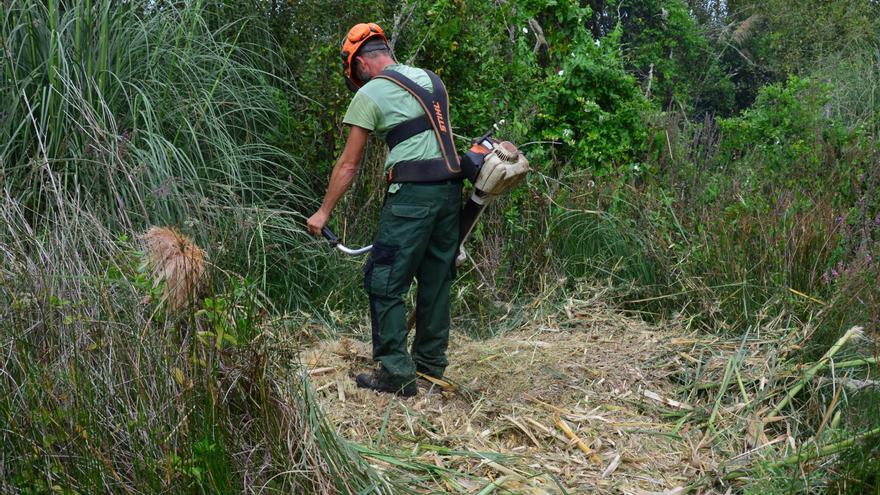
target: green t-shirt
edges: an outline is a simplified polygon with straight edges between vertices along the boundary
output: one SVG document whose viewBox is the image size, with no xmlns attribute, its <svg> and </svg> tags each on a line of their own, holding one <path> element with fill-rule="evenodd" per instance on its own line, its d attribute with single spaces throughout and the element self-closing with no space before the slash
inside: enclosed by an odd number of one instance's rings
<svg viewBox="0 0 880 495">
<path fill-rule="evenodd" d="M 345 124 L 356 125 L 374 132 L 383 140 L 389 130 L 398 124 L 424 114 L 422 107 L 412 95 L 395 83 L 382 78 L 373 78 L 357 91 L 349 106 L 343 121 Z M 440 158 L 443 156 L 433 130 L 428 130 L 409 138 L 396 146 L 390 151 L 385 163 L 385 171 L 393 164 L 403 161 Z M 400 73 L 429 91 L 433 90 L 430 79 L 424 70 L 400 64 L 391 64 L 384 69 Z"/>
</svg>

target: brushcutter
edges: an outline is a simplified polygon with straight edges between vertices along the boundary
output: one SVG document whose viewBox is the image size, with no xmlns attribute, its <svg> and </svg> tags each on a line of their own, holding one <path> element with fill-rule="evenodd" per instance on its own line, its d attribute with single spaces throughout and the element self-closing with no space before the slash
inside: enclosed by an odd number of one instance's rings
<svg viewBox="0 0 880 495">
<path fill-rule="evenodd" d="M 479 218 L 488 205 L 523 180 L 529 169 L 528 161 L 515 145 L 507 141 L 497 141 L 491 138 L 491 131 L 472 143 L 471 147 L 462 157 L 462 170 L 475 170 L 469 178 L 474 186 L 471 195 L 461 212 L 460 221 L 459 249 L 456 261 L 456 266 L 462 265 L 466 258 L 464 243 L 471 234 Z"/>
<path fill-rule="evenodd" d="M 459 245 L 456 266 L 460 266 L 466 259 L 464 244 L 471 234 L 478 220 L 487 206 L 522 180 L 529 169 L 528 161 L 515 145 L 507 141 L 495 141 L 489 132 L 473 142 L 472 146 L 461 158 L 463 170 L 471 170 L 469 177 L 474 186 L 470 197 L 463 208 L 460 216 Z M 351 248 L 342 244 L 338 236 L 328 227 L 324 227 L 322 233 L 331 245 L 347 255 L 357 256 L 371 251 L 372 245 L 356 248 Z"/>
</svg>

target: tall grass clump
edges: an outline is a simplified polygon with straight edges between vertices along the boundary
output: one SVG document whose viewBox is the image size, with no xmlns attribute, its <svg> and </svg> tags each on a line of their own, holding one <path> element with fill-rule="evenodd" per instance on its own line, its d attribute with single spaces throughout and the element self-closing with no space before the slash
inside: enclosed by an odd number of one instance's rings
<svg viewBox="0 0 880 495">
<path fill-rule="evenodd" d="M 258 277 L 261 287 L 295 305 L 304 303 L 320 272 L 300 215 L 309 196 L 306 175 L 285 145 L 294 123 L 287 101 L 297 93 L 277 73 L 283 74 L 283 61 L 270 48 L 272 40 L 259 17 L 246 17 L 222 24 L 198 3 L 183 7 L 172 7 L 144 2 L 38 2 L 18 0 L 7 3 L 3 13 L 3 84 L 0 88 L 4 116 L 0 125 L 0 173 L 32 218 L 64 206 L 54 198 L 65 192 L 93 205 L 101 221 L 114 228 L 133 230 L 152 224 L 193 225 L 199 243 L 221 247 L 226 259 Z M 215 233 L 234 223 L 239 231 L 233 236 L 219 239 Z"/>
<path fill-rule="evenodd" d="M 144 257 L 137 245 L 113 235 L 86 206 L 65 202 L 69 217 L 51 216 L 58 227 L 36 232 L 19 204 L 6 194 L 0 203 L 0 267 L 0 318 L 0 360 L 3 364 L 0 400 L 2 419 L 2 490 L 91 492 L 168 491 L 226 493 L 265 489 L 282 492 L 325 493 L 381 491 L 382 484 L 344 442 L 338 439 L 309 398 L 307 383 L 275 377 L 296 376 L 296 369 L 283 361 L 291 355 L 268 349 L 281 329 L 264 319 L 269 303 L 241 277 L 207 266 L 214 272 L 195 310 L 167 304 L 159 296 L 146 301 L 154 286 L 153 277 L 140 266 Z M 180 260 L 166 260 L 162 263 L 180 265 Z"/>
<path fill-rule="evenodd" d="M 267 295 L 283 305 L 308 305 L 308 290 L 318 281 L 317 252 L 303 232 L 300 210 L 307 192 L 303 173 L 284 143 L 293 122 L 286 102 L 295 91 L 275 75 L 284 63 L 268 48 L 270 37 L 258 16 L 223 23 L 201 4 L 93 1 L 76 2 L 11 0 L 2 8 L 0 111 L 0 431 L 0 491 L 95 493 L 118 492 L 176 492 L 389 493 L 388 486 L 329 426 L 309 396 L 308 382 L 299 380 L 294 348 L 285 343 L 289 328 L 267 316 L 277 311 Z M 151 225 L 175 226 L 173 237 L 143 245 L 134 240 Z M 166 253 L 147 260 L 147 248 Z M 188 290 L 173 285 L 182 279 Z"/>
</svg>

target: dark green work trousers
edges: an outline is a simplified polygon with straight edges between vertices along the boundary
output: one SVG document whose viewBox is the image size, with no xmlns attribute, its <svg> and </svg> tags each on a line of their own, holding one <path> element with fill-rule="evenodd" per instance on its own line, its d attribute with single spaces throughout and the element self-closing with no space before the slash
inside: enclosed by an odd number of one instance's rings
<svg viewBox="0 0 880 495">
<path fill-rule="evenodd" d="M 446 353 L 448 344 L 450 320 L 450 292 L 459 233 L 459 215 L 461 200 L 461 182 L 447 182 L 436 184 L 403 183 L 396 192 L 388 194 L 381 215 L 377 234 L 370 257 L 365 266 L 365 288 L 369 296 L 372 328 L 373 359 L 381 363 L 384 373 L 393 386 L 401 386 L 414 380 L 416 368 L 432 376 L 441 377 L 448 363 Z M 416 306 L 416 328 L 411 354 L 407 352 L 407 318 L 403 297 L 409 289 L 414 276 L 418 283 Z"/>
</svg>

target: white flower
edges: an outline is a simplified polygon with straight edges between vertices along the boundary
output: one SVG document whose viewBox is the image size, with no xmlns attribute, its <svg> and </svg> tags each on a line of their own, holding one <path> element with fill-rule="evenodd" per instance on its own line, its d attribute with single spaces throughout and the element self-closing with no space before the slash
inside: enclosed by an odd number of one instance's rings
<svg viewBox="0 0 880 495">
<path fill-rule="evenodd" d="M 559 76 L 563 76 L 564 74 L 564 70 L 559 70 L 558 73 Z"/>
<path fill-rule="evenodd" d="M 598 39 L 595 40 L 595 45 L 598 46 L 600 46 L 600 40 Z"/>
<path fill-rule="evenodd" d="M 524 34 L 528 34 L 528 28 L 524 27 L 523 26 L 522 30 Z"/>
</svg>

